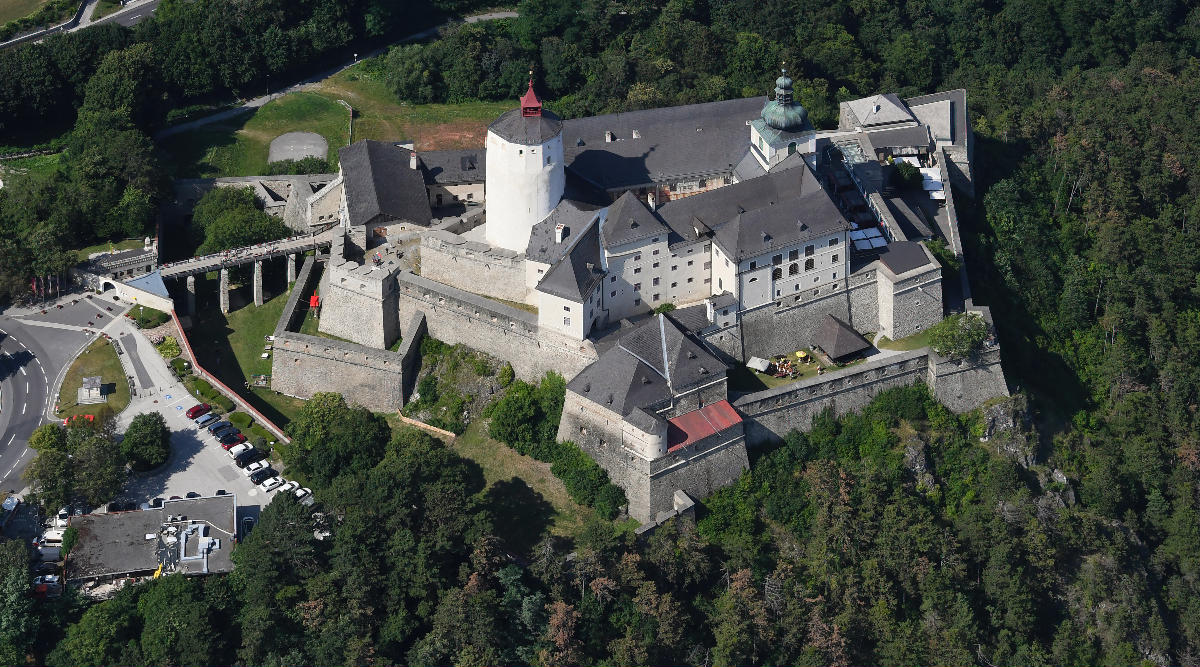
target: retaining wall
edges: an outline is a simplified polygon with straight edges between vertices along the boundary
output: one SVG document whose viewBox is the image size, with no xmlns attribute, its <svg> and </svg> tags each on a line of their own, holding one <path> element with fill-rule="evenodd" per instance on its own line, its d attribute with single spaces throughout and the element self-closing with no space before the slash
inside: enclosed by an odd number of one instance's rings
<svg viewBox="0 0 1200 667">
<path fill-rule="evenodd" d="M 577 341 L 538 328 L 537 315 L 405 271 L 397 274 L 397 307 L 400 321 L 407 321 L 418 311 L 424 311 L 429 335 L 450 344 L 462 344 L 511 363 L 517 376 L 528 381 L 535 381 L 549 371 L 555 371 L 570 379 L 598 357 L 591 341 Z"/>
</svg>

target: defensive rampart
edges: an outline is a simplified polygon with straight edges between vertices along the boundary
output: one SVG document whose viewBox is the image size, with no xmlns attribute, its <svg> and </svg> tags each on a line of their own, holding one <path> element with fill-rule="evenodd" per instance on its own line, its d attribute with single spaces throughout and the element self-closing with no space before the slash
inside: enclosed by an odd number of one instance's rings
<svg viewBox="0 0 1200 667">
<path fill-rule="evenodd" d="M 573 340 L 538 328 L 537 315 L 406 271 L 396 274 L 399 320 L 406 321 L 416 312 L 421 311 L 425 314 L 429 335 L 450 344 L 462 344 L 511 363 L 518 377 L 534 381 L 549 371 L 555 371 L 570 379 L 598 357 L 592 342 Z"/>
<path fill-rule="evenodd" d="M 271 386 L 275 391 L 301 398 L 309 398 L 316 392 L 331 391 L 343 394 L 348 402 L 359 404 L 376 411 L 392 411 L 402 407 L 411 386 L 420 338 L 424 332 L 423 315 L 418 312 L 411 313 L 407 334 L 400 349 L 394 352 L 328 338 L 297 333 L 300 299 L 311 292 L 315 259 L 311 256 L 306 259 L 275 330 Z"/>
<path fill-rule="evenodd" d="M 422 234 L 420 250 L 421 275 L 437 282 L 465 289 L 484 296 L 525 303 L 528 290 L 525 284 L 525 258 L 523 254 L 467 240 L 456 234 L 436 230 Z"/>
</svg>

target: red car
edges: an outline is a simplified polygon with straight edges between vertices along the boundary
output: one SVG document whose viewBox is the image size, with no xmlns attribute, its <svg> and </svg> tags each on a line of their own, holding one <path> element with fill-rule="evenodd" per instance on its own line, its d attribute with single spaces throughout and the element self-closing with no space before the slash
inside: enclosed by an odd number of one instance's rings
<svg viewBox="0 0 1200 667">
<path fill-rule="evenodd" d="M 197 404 L 187 410 L 185 414 L 187 418 L 194 419 L 202 415 L 207 413 L 211 410 L 211 406 L 208 404 Z"/>
<path fill-rule="evenodd" d="M 223 449 L 227 451 L 233 447 L 246 442 L 247 439 L 245 435 L 240 433 L 236 433 L 234 434 L 230 434 L 222 437 L 219 442 Z"/>
</svg>

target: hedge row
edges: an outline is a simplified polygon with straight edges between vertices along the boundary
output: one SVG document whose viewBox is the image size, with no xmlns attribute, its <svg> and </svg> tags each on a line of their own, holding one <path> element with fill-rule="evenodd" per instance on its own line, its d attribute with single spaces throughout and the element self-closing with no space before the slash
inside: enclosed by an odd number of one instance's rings
<svg viewBox="0 0 1200 667">
<path fill-rule="evenodd" d="M 198 396 L 203 402 L 208 403 L 219 408 L 223 412 L 232 412 L 235 408 L 235 404 L 217 390 L 208 382 L 202 378 L 194 376 L 190 376 L 184 380 L 185 385 L 194 396 Z"/>
</svg>

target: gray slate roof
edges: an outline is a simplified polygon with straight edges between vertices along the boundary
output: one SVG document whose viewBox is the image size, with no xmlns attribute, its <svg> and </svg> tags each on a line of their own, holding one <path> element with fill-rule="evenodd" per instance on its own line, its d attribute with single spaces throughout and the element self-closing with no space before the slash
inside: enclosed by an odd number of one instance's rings
<svg viewBox="0 0 1200 667">
<path fill-rule="evenodd" d="M 660 314 L 645 321 L 620 337 L 617 343 L 568 383 L 568 389 L 624 416 L 628 416 L 639 408 L 649 408 L 696 385 L 716 381 L 726 374 L 726 366 L 688 336 L 675 324 Z"/>
<path fill-rule="evenodd" d="M 404 220 L 420 225 L 428 225 L 432 217 L 422 170 L 409 168 L 410 151 L 385 142 L 365 140 L 339 150 L 349 216 L 351 225 L 365 225 L 381 215 L 391 219 Z"/>
<path fill-rule="evenodd" d="M 967 101 L 965 89 L 956 89 L 917 97 L 908 98 L 903 101 L 911 108 L 944 101 L 949 101 L 951 105 L 951 129 L 953 136 L 953 144 L 957 146 L 964 146 L 967 141 L 968 124 L 967 117 Z M 917 115 L 921 116 L 918 110 Z"/>
<path fill-rule="evenodd" d="M 590 224 L 600 207 L 564 198 L 547 217 L 533 226 L 526 252 L 527 260 L 548 264 L 553 264 L 562 258 L 575 240 Z M 559 224 L 565 224 L 567 233 L 560 244 L 555 242 L 555 227 Z"/>
<path fill-rule="evenodd" d="M 880 251 L 879 260 L 895 274 L 900 274 L 932 264 L 925 250 L 920 243 L 908 241 L 890 243 Z"/>
<path fill-rule="evenodd" d="M 809 169 L 789 169 L 671 202 L 659 208 L 659 214 L 675 232 L 691 240 L 696 236 L 692 219 L 696 218 L 715 230 L 716 239 L 723 248 L 739 260 L 757 256 L 776 248 L 795 244 L 829 233 L 851 229 L 849 224 Z"/>
<path fill-rule="evenodd" d="M 598 225 L 593 224 L 584 230 L 575 234 L 583 234 L 565 256 L 549 269 L 537 286 L 538 290 L 579 303 L 584 302 L 597 284 L 604 278 L 602 264 Z"/>
<path fill-rule="evenodd" d="M 609 248 L 656 236 L 666 236 L 670 231 L 649 209 L 645 203 L 630 191 L 626 191 L 610 206 L 602 231 L 604 246 Z"/>
<path fill-rule="evenodd" d="M 539 116 L 523 117 L 522 110 L 518 108 L 506 112 L 489 125 L 489 131 L 509 142 L 529 146 L 540 145 L 563 131 L 563 123 L 558 116 L 544 108 Z"/>
<path fill-rule="evenodd" d="M 865 128 L 915 120 L 902 101 L 893 92 L 850 101 L 845 103 L 853 113 L 858 121 L 858 125 Z"/>
<path fill-rule="evenodd" d="M 705 302 L 683 308 L 678 308 L 667 313 L 667 317 L 684 330 L 688 332 L 697 332 L 708 327 L 711 323 L 708 318 L 708 306 Z"/>
<path fill-rule="evenodd" d="M 457 184 L 480 183 L 485 182 L 486 164 L 484 149 L 425 151 L 418 154 L 426 184 L 451 185 Z"/>
<path fill-rule="evenodd" d="M 814 337 L 814 343 L 828 355 L 835 360 L 872 347 L 870 343 L 861 335 L 846 323 L 831 314 L 827 314 L 823 320 Z"/>
<path fill-rule="evenodd" d="M 750 98 L 602 115 L 565 121 L 563 125 L 564 152 L 568 168 L 597 187 L 609 190 L 730 172 L 744 155 L 750 137 L 746 122 L 758 118 L 766 97 Z M 605 132 L 615 133 L 616 141 L 605 142 Z M 632 137 L 635 130 L 640 138 Z"/>
<path fill-rule="evenodd" d="M 150 273 L 124 282 L 126 284 L 164 298 L 170 298 L 169 293 L 161 276 L 160 270 L 156 269 Z"/>
<path fill-rule="evenodd" d="M 901 127 L 866 132 L 866 137 L 874 149 L 897 147 L 927 147 L 932 143 L 928 128 L 922 125 L 915 126 Z"/>
</svg>

